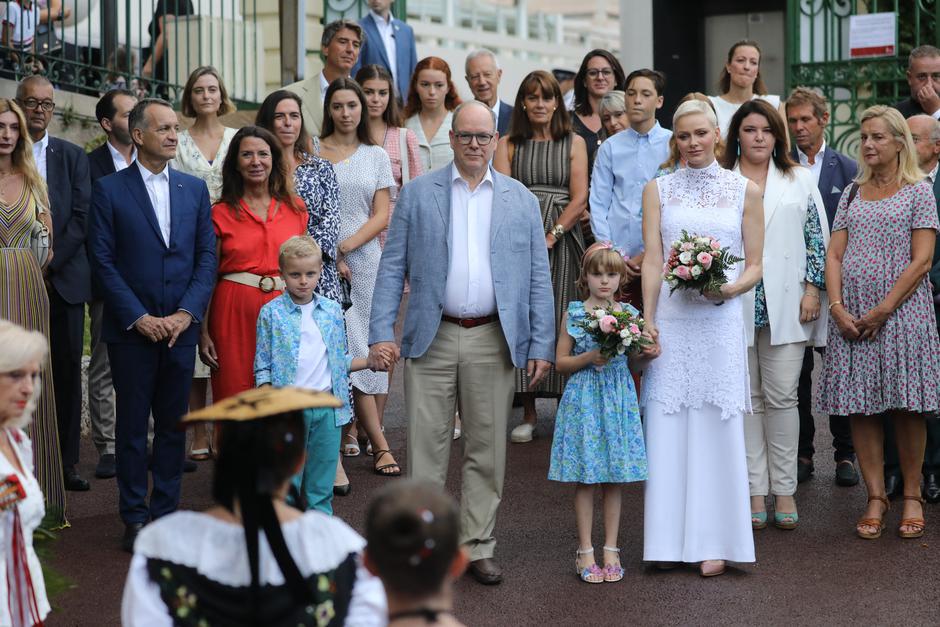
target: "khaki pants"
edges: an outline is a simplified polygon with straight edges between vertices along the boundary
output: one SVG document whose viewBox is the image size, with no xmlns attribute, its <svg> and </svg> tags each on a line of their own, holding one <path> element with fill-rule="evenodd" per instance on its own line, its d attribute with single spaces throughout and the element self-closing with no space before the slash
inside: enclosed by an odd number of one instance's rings
<svg viewBox="0 0 940 627">
<path fill-rule="evenodd" d="M 753 413 L 744 417 L 745 435 L 750 492 L 751 496 L 765 496 L 769 493 L 778 496 L 790 496 L 796 493 L 797 456 L 799 437 L 798 386 L 803 361 L 805 342 L 776 345 L 770 345 L 770 327 L 755 329 L 754 347 L 748 347 L 748 363 Z"/>
<path fill-rule="evenodd" d="M 455 403 L 459 400 L 464 450 L 462 469 L 462 485 L 460 541 L 468 547 L 471 561 L 493 557 L 495 549 L 494 527 L 503 489 L 507 440 L 506 432 L 514 390 L 514 372 L 508 347 L 498 322 L 467 329 L 443 320 L 434 339 L 424 356 L 406 360 L 404 382 L 406 409 L 408 417 L 408 476 L 432 482 L 443 487 L 446 479 L 453 436 Z"/>
<path fill-rule="evenodd" d="M 100 455 L 115 453 L 115 399 L 106 345 L 101 339 L 101 327 L 103 315 L 103 301 L 94 301 L 89 304 L 91 341 L 91 357 L 88 369 L 87 381 L 90 419 L 93 441 Z"/>
</svg>

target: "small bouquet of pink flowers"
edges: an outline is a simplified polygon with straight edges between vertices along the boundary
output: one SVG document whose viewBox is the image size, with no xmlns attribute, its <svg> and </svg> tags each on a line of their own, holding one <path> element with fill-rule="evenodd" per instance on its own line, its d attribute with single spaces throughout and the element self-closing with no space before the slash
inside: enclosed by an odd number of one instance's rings
<svg viewBox="0 0 940 627">
<path fill-rule="evenodd" d="M 647 336 L 643 334 L 645 323 L 643 318 L 628 311 L 614 310 L 611 305 L 606 308 L 597 308 L 578 324 L 597 343 L 601 355 L 608 359 L 621 355 L 635 354 L 641 352 L 644 348 L 653 344 L 652 340 Z"/>
<path fill-rule="evenodd" d="M 728 282 L 726 271 L 744 259 L 729 253 L 729 247 L 722 247 L 719 241 L 712 237 L 695 235 L 683 230 L 680 238 L 672 243 L 669 255 L 663 267 L 663 278 L 670 288 L 670 295 L 677 289 L 697 289 L 702 295 L 719 291 L 721 286 Z"/>
</svg>

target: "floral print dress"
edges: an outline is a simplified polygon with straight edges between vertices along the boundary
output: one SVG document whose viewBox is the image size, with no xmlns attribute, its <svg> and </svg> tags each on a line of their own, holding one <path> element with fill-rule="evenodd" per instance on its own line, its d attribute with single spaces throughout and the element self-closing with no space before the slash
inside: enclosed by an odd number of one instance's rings
<svg viewBox="0 0 940 627">
<path fill-rule="evenodd" d="M 601 370 L 590 366 L 571 374 L 558 407 L 548 476 L 550 480 L 588 484 L 644 481 L 647 477 L 647 461 L 637 395 L 626 356 L 619 356 L 609 361 Z M 582 301 L 572 301 L 568 304 L 566 330 L 574 340 L 573 355 L 579 355 L 597 348 L 597 343 L 579 326 L 588 316 Z M 627 303 L 621 303 L 622 308 L 634 314 L 639 312 Z"/>
<path fill-rule="evenodd" d="M 914 412 L 931 412 L 940 408 L 940 348 L 929 280 L 924 277 L 912 295 L 891 314 L 873 340 L 851 341 L 844 339 L 830 316 L 829 337 L 816 407 L 819 412 L 834 415 L 876 415 L 892 409 L 902 409 Z M 840 300 L 848 313 L 857 318 L 862 317 L 882 301 L 911 262 L 911 232 L 916 229 L 939 229 L 935 197 L 928 182 L 906 186 L 889 198 L 873 201 L 864 200 L 858 192 L 849 206 L 850 186 L 843 193 L 833 223 L 833 231 L 848 230 L 848 240 L 842 263 L 842 294 L 829 294 L 832 302 Z"/>
<path fill-rule="evenodd" d="M 339 188 L 332 164 L 328 160 L 305 153 L 303 161 L 297 166 L 294 175 L 295 191 L 303 199 L 308 211 L 308 232 L 321 248 L 323 257 L 322 272 L 315 292 L 339 303 L 342 299 L 336 262 L 339 239 Z"/>
</svg>

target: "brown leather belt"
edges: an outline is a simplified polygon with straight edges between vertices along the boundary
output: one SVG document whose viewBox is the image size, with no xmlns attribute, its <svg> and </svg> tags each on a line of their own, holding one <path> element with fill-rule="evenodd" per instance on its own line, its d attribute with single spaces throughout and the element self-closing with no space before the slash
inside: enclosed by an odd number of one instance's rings
<svg viewBox="0 0 940 627">
<path fill-rule="evenodd" d="M 499 317 L 496 313 L 492 315 L 475 318 L 458 318 L 446 315 L 442 315 L 442 319 L 443 321 L 455 324 L 464 328 L 472 328 L 498 321 Z"/>
</svg>

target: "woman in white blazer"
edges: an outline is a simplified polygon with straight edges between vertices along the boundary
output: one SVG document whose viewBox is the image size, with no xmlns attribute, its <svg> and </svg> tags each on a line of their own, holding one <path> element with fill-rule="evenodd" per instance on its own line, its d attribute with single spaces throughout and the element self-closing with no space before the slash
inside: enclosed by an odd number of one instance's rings
<svg viewBox="0 0 940 627">
<path fill-rule="evenodd" d="M 765 497 L 774 494 L 774 523 L 778 528 L 791 529 L 797 527 L 798 517 L 795 500 L 799 427 L 797 392 L 804 351 L 807 344 L 825 345 L 826 309 L 821 302 L 824 285 L 825 251 L 828 241 L 828 225 L 823 203 L 812 173 L 791 160 L 787 146 L 786 125 L 776 110 L 763 100 L 753 100 L 742 105 L 732 118 L 722 165 L 739 172 L 757 184 L 763 192 L 765 234 L 763 256 L 763 279 L 742 300 L 748 348 L 749 373 L 753 413 L 745 416 L 745 436 L 751 500 L 752 524 L 756 530 L 767 525 Z"/>
</svg>

